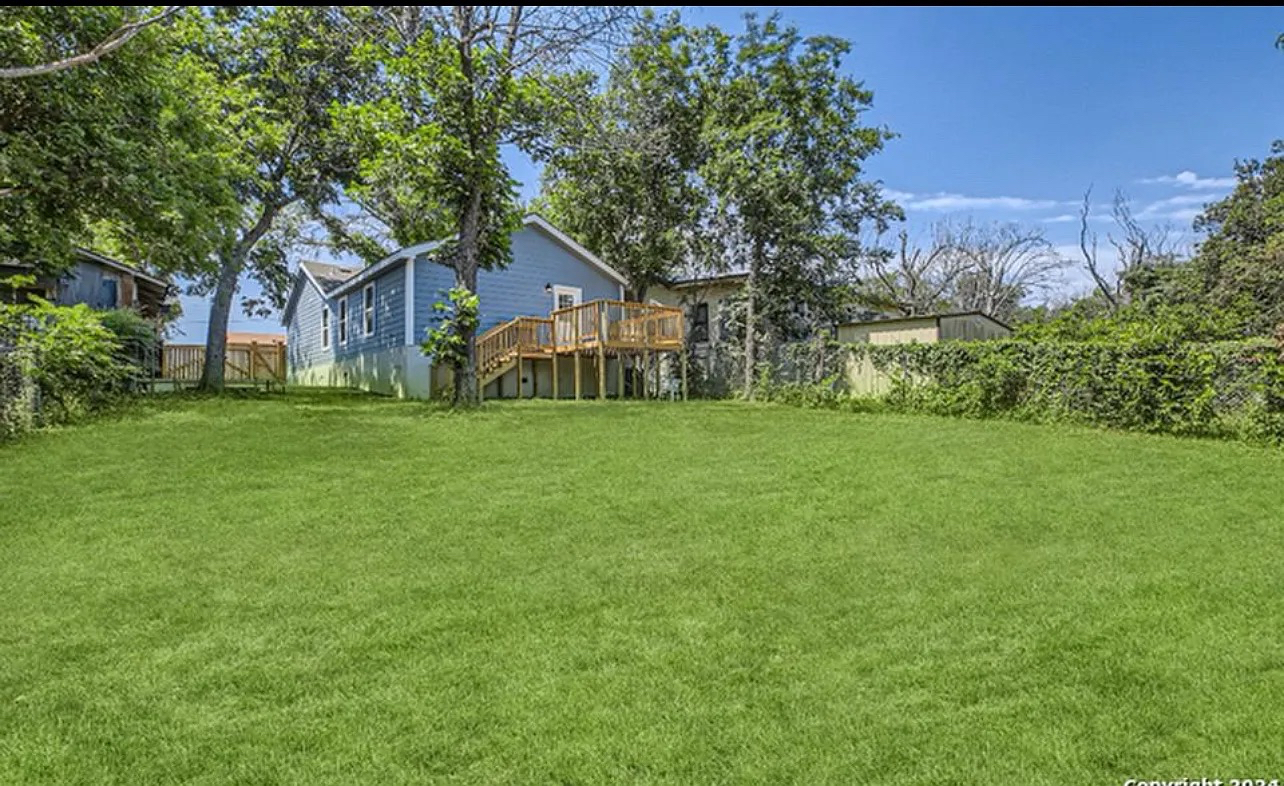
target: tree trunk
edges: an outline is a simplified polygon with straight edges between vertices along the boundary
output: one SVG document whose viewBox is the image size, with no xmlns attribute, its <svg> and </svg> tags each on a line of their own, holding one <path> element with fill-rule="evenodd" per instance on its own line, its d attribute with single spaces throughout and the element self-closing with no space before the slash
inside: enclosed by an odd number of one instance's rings
<svg viewBox="0 0 1284 786">
<path fill-rule="evenodd" d="M 243 263 L 234 252 L 230 255 L 221 257 L 217 282 L 207 324 L 206 348 L 200 386 L 201 391 L 221 392 L 224 388 L 227 331 L 232 305 Z"/>
<path fill-rule="evenodd" d="M 255 245 L 270 228 L 276 216 L 283 206 L 265 205 L 258 219 L 253 226 L 242 234 L 240 239 L 230 250 L 220 255 L 220 264 L 214 297 L 211 307 L 207 328 L 206 350 L 199 389 L 211 392 L 221 392 L 224 388 L 224 377 L 226 353 L 226 337 L 233 302 L 240 276 Z"/>
<path fill-rule="evenodd" d="M 747 399 L 754 400 L 754 374 L 756 363 L 757 346 L 755 333 L 757 324 L 756 305 L 757 280 L 761 253 L 761 241 L 755 241 L 745 286 L 746 297 L 744 357 L 744 385 Z"/>
<path fill-rule="evenodd" d="M 476 293 L 480 254 L 481 208 L 481 190 L 474 190 L 460 221 L 458 257 L 455 264 L 456 286 L 465 289 L 471 293 Z M 464 356 L 462 364 L 458 364 L 454 370 L 454 404 L 461 406 L 472 406 L 479 403 L 479 390 L 476 360 L 476 330 L 472 326 L 459 328 L 459 335 L 464 343 Z"/>
</svg>

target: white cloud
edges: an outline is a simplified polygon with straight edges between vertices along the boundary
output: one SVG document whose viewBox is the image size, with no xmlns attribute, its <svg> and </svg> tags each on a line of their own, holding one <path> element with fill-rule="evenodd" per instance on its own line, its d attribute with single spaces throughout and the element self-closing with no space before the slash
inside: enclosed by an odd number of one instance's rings
<svg viewBox="0 0 1284 786">
<path fill-rule="evenodd" d="M 1055 200 L 1002 196 L 991 197 L 973 196 L 944 192 L 921 194 L 891 190 L 884 193 L 907 209 L 932 212 L 951 212 L 973 210 L 1009 210 L 1018 211 L 1049 209 L 1064 204 Z"/>
<path fill-rule="evenodd" d="M 1071 214 L 1060 214 L 1040 220 L 1044 223 L 1071 223 L 1077 221 L 1079 217 Z"/>
<path fill-rule="evenodd" d="M 1186 194 L 1172 197 L 1149 203 L 1143 209 L 1136 213 L 1136 218 L 1143 220 L 1163 220 L 1185 222 L 1191 221 L 1203 211 L 1203 206 L 1212 200 L 1209 195 L 1193 194 Z"/>
<path fill-rule="evenodd" d="M 1202 190 L 1230 189 L 1235 186 L 1237 180 L 1233 177 L 1202 177 L 1190 170 L 1183 170 L 1174 175 L 1166 175 L 1150 178 L 1144 178 L 1137 182 L 1148 184 L 1160 184 Z"/>
</svg>

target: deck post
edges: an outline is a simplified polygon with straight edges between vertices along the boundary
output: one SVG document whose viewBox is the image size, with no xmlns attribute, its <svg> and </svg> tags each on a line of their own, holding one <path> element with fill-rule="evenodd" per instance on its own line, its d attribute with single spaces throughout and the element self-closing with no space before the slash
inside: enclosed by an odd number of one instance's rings
<svg viewBox="0 0 1284 786">
<path fill-rule="evenodd" d="M 520 400 L 523 396 L 523 378 L 523 359 L 519 343 L 519 346 L 516 357 L 516 386 L 517 384 L 516 398 Z"/>
<path fill-rule="evenodd" d="M 644 350 L 643 354 L 642 375 L 642 383 L 643 399 L 650 399 L 649 379 L 648 379 L 651 362 L 651 356 L 649 350 Z"/>
<path fill-rule="evenodd" d="M 608 317 L 606 303 L 600 303 L 598 308 L 597 343 L 598 400 L 603 401 L 606 397 L 606 353 L 607 325 Z"/>
<path fill-rule="evenodd" d="M 655 394 L 657 399 L 662 398 L 661 373 L 662 360 L 663 356 L 657 352 L 655 356 L 654 368 Z"/>
<path fill-rule="evenodd" d="M 685 347 L 681 352 L 681 388 L 682 400 L 685 401 L 688 399 L 688 359 Z"/>
<path fill-rule="evenodd" d="M 557 348 L 554 344 L 551 360 L 552 368 L 552 399 L 556 401 L 559 397 L 559 390 L 557 354 Z"/>
<path fill-rule="evenodd" d="M 617 351 L 616 359 L 617 363 L 617 377 L 616 381 L 617 387 L 617 399 L 624 400 L 624 379 L 623 356 L 622 352 Z"/>
<path fill-rule="evenodd" d="M 582 378 L 581 359 L 580 352 L 577 347 L 574 353 L 574 397 L 577 401 L 581 399 Z"/>
</svg>

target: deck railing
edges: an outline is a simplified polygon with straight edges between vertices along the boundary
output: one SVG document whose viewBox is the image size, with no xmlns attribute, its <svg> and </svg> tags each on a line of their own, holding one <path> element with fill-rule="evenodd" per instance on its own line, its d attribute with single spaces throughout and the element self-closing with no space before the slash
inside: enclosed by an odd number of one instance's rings
<svg viewBox="0 0 1284 786">
<path fill-rule="evenodd" d="M 518 352 L 536 354 L 548 351 L 551 347 L 552 320 L 548 318 L 528 317 L 519 317 L 490 329 L 477 339 L 477 362 L 479 372 L 484 375 L 504 364 Z"/>
<path fill-rule="evenodd" d="M 663 350 L 680 349 L 683 341 L 684 319 L 682 309 L 675 307 L 614 300 L 597 300 L 552 312 L 553 332 L 558 352 L 603 345 L 621 349 L 652 349 Z"/>
</svg>

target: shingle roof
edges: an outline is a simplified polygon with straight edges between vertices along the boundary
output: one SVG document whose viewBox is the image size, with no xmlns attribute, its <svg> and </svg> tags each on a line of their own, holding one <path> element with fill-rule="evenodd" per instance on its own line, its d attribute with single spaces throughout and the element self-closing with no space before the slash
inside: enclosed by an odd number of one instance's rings
<svg viewBox="0 0 1284 786">
<path fill-rule="evenodd" d="M 361 268 L 339 266 L 313 261 L 304 261 L 300 264 L 324 290 L 327 294 L 335 289 L 354 276 L 361 272 Z"/>
</svg>

